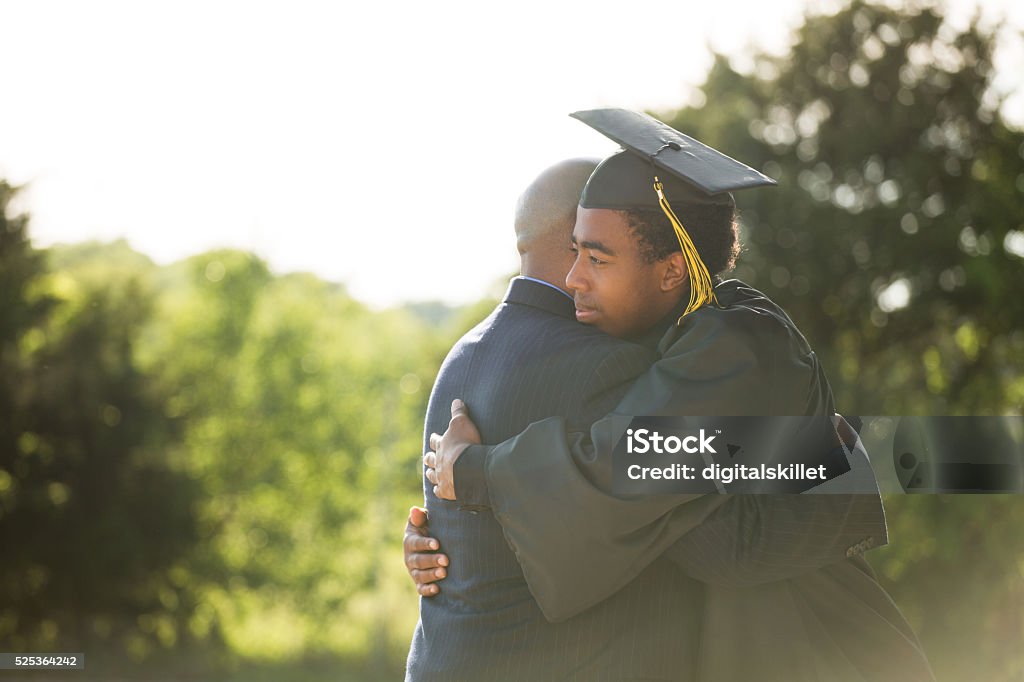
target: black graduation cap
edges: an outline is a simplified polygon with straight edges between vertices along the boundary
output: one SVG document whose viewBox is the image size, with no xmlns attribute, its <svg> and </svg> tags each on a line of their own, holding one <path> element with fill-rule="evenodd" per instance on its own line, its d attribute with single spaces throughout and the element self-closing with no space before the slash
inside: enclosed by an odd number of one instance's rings
<svg viewBox="0 0 1024 682">
<path fill-rule="evenodd" d="M 712 279 L 687 231 L 673 210 L 672 205 L 714 205 L 735 206 L 730 191 L 752 187 L 777 184 L 774 180 L 736 160 L 644 114 L 622 109 L 611 108 L 575 112 L 571 115 L 623 146 L 624 150 L 610 156 L 597 166 L 582 192 L 580 206 L 586 209 L 661 209 L 670 221 L 679 241 L 689 277 L 690 299 L 679 325 L 686 315 L 709 303 L 717 304 Z"/>
<path fill-rule="evenodd" d="M 574 112 L 570 115 L 623 146 L 624 150 L 605 159 L 595 170 L 583 192 L 580 203 L 584 208 L 637 209 L 660 207 L 659 198 L 653 187 L 654 177 L 659 176 L 666 198 L 672 203 L 734 205 L 730 191 L 775 184 L 774 180 L 754 169 L 644 114 L 623 109 L 609 108 Z"/>
</svg>

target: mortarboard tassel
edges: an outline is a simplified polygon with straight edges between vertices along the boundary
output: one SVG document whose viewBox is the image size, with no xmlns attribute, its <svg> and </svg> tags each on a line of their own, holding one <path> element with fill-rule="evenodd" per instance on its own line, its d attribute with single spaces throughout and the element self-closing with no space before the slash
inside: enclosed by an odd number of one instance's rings
<svg viewBox="0 0 1024 682">
<path fill-rule="evenodd" d="M 681 325 L 683 318 L 688 314 L 708 303 L 718 303 L 714 292 L 713 285 L 709 271 L 701 259 L 696 248 L 689 235 L 676 215 L 664 195 L 663 186 L 659 178 L 654 176 L 654 187 L 659 199 L 659 205 L 672 224 L 680 245 L 687 268 L 690 281 L 690 296 L 689 303 L 683 314 L 677 321 L 677 325 Z"/>
</svg>

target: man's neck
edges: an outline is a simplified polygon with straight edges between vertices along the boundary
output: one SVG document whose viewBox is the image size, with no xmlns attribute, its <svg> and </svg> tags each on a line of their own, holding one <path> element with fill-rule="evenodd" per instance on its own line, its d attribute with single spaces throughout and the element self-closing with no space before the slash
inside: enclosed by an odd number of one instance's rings
<svg viewBox="0 0 1024 682">
<path fill-rule="evenodd" d="M 642 334 L 629 340 L 640 345 L 650 348 L 653 350 L 657 348 L 661 340 L 670 328 L 675 325 L 685 308 L 688 300 L 682 301 Z"/>
<path fill-rule="evenodd" d="M 571 296 L 566 290 L 565 281 L 571 262 L 564 263 L 543 254 L 536 254 L 529 251 L 520 253 L 520 272 L 522 276 L 545 283 L 557 288 Z"/>
<path fill-rule="evenodd" d="M 656 349 L 669 330 L 678 325 L 679 321 L 683 316 L 689 304 L 689 290 L 686 289 L 674 307 L 644 334 L 632 341 L 651 348 Z M 720 286 L 724 280 L 719 276 L 713 276 L 712 280 L 720 308 L 731 304 L 735 296 L 735 286 L 728 284 L 724 287 Z"/>
<path fill-rule="evenodd" d="M 520 278 L 535 282 L 549 287 L 563 294 L 572 300 L 571 294 L 547 280 L 539 278 L 524 273 L 517 276 Z"/>
<path fill-rule="evenodd" d="M 663 317 L 646 332 L 633 341 L 642 345 L 655 349 L 668 331 L 678 324 L 689 304 L 689 288 L 685 288 L 676 302 Z M 722 281 L 716 276 L 713 281 L 716 286 Z"/>
</svg>

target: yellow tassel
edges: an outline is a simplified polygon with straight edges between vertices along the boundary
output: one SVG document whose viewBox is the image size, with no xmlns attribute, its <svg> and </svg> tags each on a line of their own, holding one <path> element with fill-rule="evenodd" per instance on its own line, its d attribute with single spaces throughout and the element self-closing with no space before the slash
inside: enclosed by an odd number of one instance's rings
<svg viewBox="0 0 1024 682">
<path fill-rule="evenodd" d="M 659 205 L 672 224 L 680 245 L 687 268 L 690 282 L 690 297 L 688 305 L 683 314 L 676 322 L 681 325 L 684 317 L 707 303 L 718 304 L 710 274 L 700 257 L 697 250 L 690 237 L 671 207 L 663 192 L 663 186 L 658 177 L 654 177 L 654 188 L 659 198 Z"/>
</svg>

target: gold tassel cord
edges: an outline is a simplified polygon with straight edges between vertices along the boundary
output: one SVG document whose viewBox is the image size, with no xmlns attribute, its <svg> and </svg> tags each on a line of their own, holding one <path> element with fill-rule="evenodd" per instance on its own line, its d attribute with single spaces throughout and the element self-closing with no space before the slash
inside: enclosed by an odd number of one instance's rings
<svg viewBox="0 0 1024 682">
<path fill-rule="evenodd" d="M 671 207 L 663 192 L 663 186 L 659 178 L 655 175 L 654 182 L 654 187 L 659 199 L 659 205 L 672 224 L 680 245 L 687 268 L 690 282 L 690 297 L 688 305 L 681 317 L 677 320 L 677 324 L 681 324 L 684 317 L 707 303 L 717 303 L 710 274 L 707 268 L 701 259 L 696 248 L 687 232 Z"/>
</svg>

